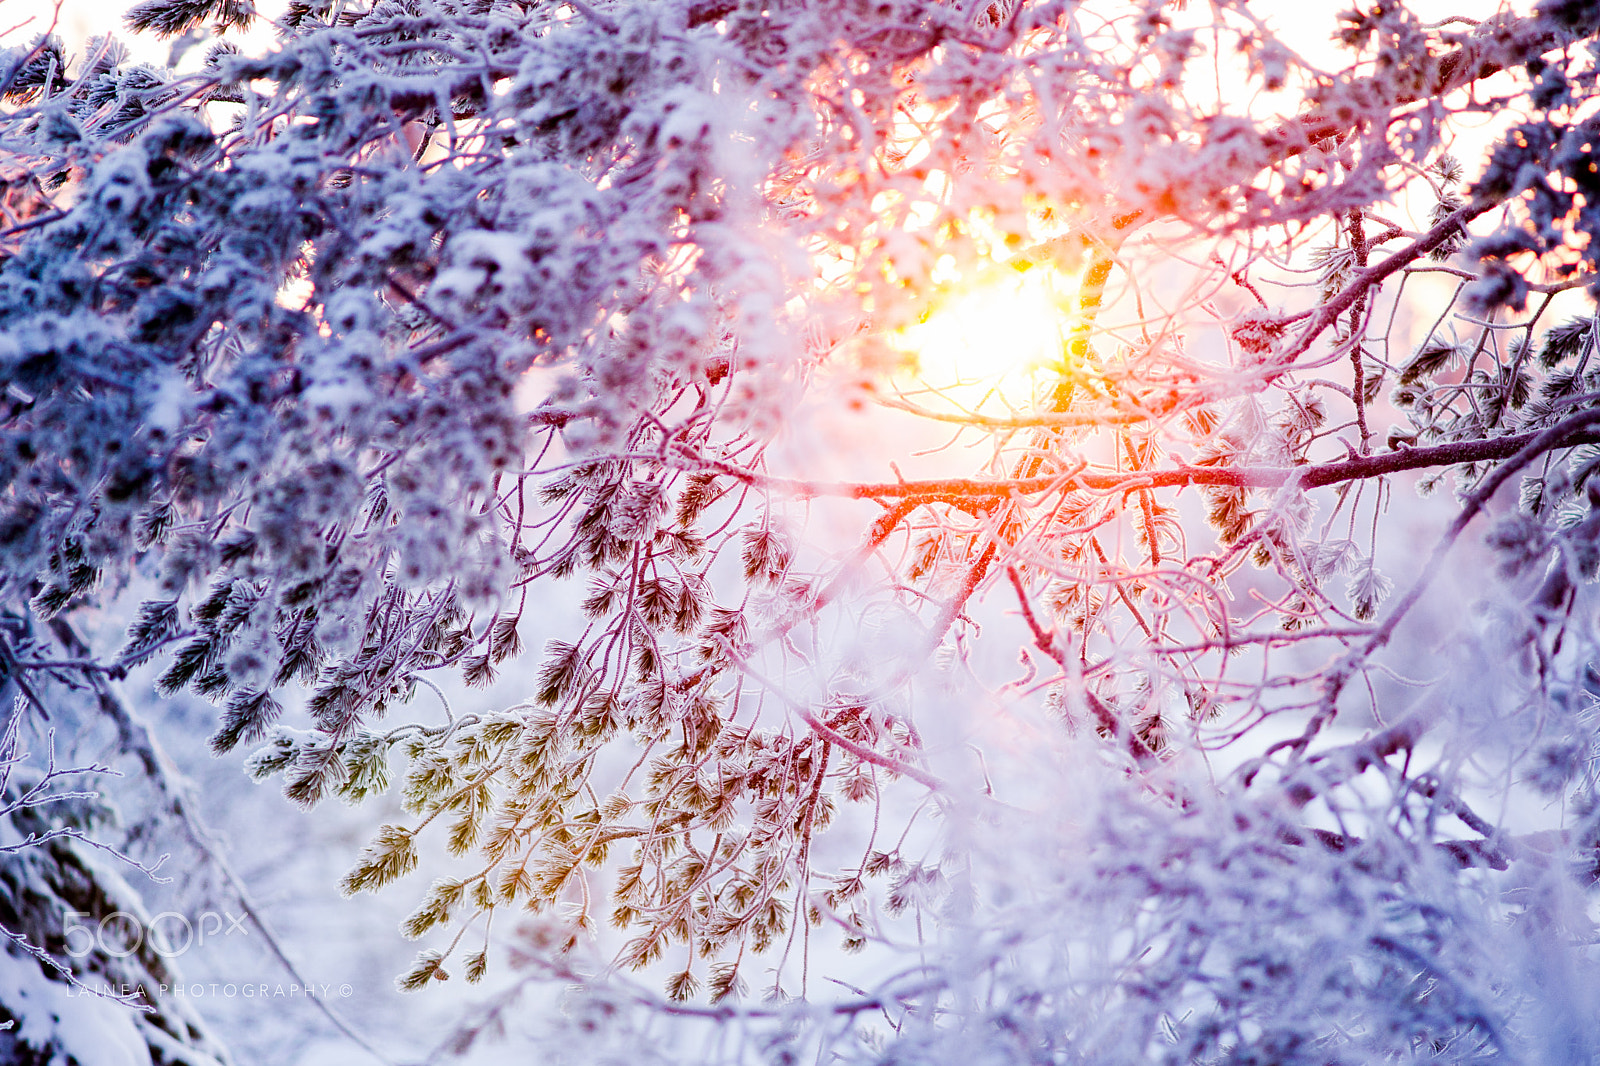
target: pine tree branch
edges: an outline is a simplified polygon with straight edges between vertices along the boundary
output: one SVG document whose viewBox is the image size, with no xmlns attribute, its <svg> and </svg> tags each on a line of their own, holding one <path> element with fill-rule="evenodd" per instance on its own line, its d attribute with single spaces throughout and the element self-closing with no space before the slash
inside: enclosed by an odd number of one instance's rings
<svg viewBox="0 0 1600 1066">
<path fill-rule="evenodd" d="M 1425 72 L 1414 88 L 1395 91 L 1390 78 L 1367 75 L 1323 90 L 1324 101 L 1260 135 L 1259 151 L 1242 151 L 1237 171 L 1210 185 L 1213 196 L 1249 183 L 1261 173 L 1300 155 L 1319 144 L 1339 140 L 1358 129 L 1376 111 L 1388 111 L 1438 98 L 1509 69 L 1519 68 L 1550 52 L 1600 33 L 1600 9 L 1598 5 L 1571 27 L 1559 27 L 1541 15 L 1496 18 L 1480 25 L 1471 39 L 1444 55 L 1418 57 L 1419 68 Z M 1171 214 L 1181 198 L 1176 184 L 1163 189 L 1147 190 L 1144 204 L 1109 204 L 1110 232 L 1123 235 L 1160 214 Z M 1056 238 L 1022 250 L 995 269 L 1025 270 L 1037 263 L 1053 261 L 1062 252 L 1091 246 L 1087 234 Z"/>
<path fill-rule="evenodd" d="M 947 785 L 936 776 L 914 765 L 894 758 L 844 736 L 821 720 L 802 702 L 791 697 L 775 682 L 768 678 L 737 654 L 730 644 L 723 642 L 722 650 L 742 673 L 749 677 L 782 702 L 799 717 L 806 726 L 825 741 L 834 744 L 867 762 L 911 779 L 934 791 L 947 791 Z"/>
<path fill-rule="evenodd" d="M 1396 272 L 1441 247 L 1464 230 L 1467 224 L 1499 204 L 1501 199 L 1493 197 L 1480 197 L 1441 220 L 1405 248 L 1372 265 L 1355 272 L 1349 283 L 1332 298 L 1321 304 L 1290 347 L 1273 355 L 1266 380 L 1271 380 L 1292 368 L 1294 361 L 1308 350 L 1318 336 L 1336 323 L 1341 314 L 1365 300 L 1371 290 Z M 1362 383 L 1356 382 L 1355 386 L 1358 390 Z"/>
<path fill-rule="evenodd" d="M 1508 459 L 1537 441 L 1541 450 L 1600 442 L 1600 428 L 1594 427 L 1593 413 L 1586 410 L 1553 427 L 1500 437 L 1404 449 L 1329 463 L 1287 467 L 1227 467 L 1184 464 L 1172 468 L 1123 473 L 1082 472 L 1009 479 L 958 478 L 913 480 L 879 483 L 831 483 L 772 477 L 732 464 L 679 452 L 677 465 L 693 470 L 712 470 L 754 487 L 800 499 L 827 497 L 882 500 L 901 499 L 928 503 L 1003 499 L 1079 489 L 1093 491 L 1129 491 L 1140 488 L 1180 488 L 1192 485 L 1271 489 L 1297 482 L 1302 488 L 1311 489 L 1410 471 Z"/>
<path fill-rule="evenodd" d="M 290 957 L 240 877 L 220 851 L 212 834 L 196 811 L 180 772 L 172 763 L 146 724 L 131 710 L 112 687 L 102 670 L 86 671 L 101 711 L 116 725 L 122 747 L 135 757 L 192 846 L 221 874 L 243 910 L 285 972 L 301 987 L 314 987 Z M 376 1049 L 320 997 L 310 997 L 317 1010 L 342 1034 L 382 1063 L 389 1064 L 393 1061 Z M 89 660 L 91 651 L 68 621 L 57 617 L 48 624 L 69 655 Z"/>
<path fill-rule="evenodd" d="M 1392 76 L 1372 76 L 1355 79 L 1328 92 L 1339 96 L 1278 127 L 1263 138 L 1263 145 L 1275 164 L 1286 160 L 1323 141 L 1340 138 L 1358 127 L 1362 116 L 1354 111 L 1354 100 L 1368 109 L 1392 109 L 1441 97 L 1502 72 L 1522 66 L 1536 58 L 1600 32 L 1600 6 L 1595 6 L 1574 26 L 1562 28 L 1540 14 L 1522 17 L 1506 16 L 1487 20 L 1458 48 L 1439 56 L 1415 56 L 1416 87 L 1395 90 Z"/>
<path fill-rule="evenodd" d="M 1526 434 L 1477 443 L 1519 443 L 1505 463 L 1491 472 L 1465 499 L 1460 511 L 1436 544 L 1412 584 L 1390 610 L 1384 620 L 1361 645 L 1348 653 L 1323 675 L 1323 693 L 1307 725 L 1298 736 L 1275 744 L 1268 752 L 1288 748 L 1296 760 L 1304 756 L 1314 738 L 1337 716 L 1339 697 L 1360 668 L 1391 640 L 1399 625 L 1420 600 L 1442 569 L 1444 560 L 1469 525 L 1511 476 L 1552 448 L 1600 441 L 1600 436 L 1591 427 L 1600 422 L 1600 408 L 1591 408 L 1574 414 L 1556 426 Z"/>
<path fill-rule="evenodd" d="M 1075 428 L 1088 428 L 1112 425 L 1135 425 L 1148 422 L 1152 415 L 1148 412 L 1136 412 L 1107 414 L 1089 411 L 1054 412 L 1010 417 L 999 417 L 967 412 L 941 412 L 895 397 L 880 397 L 873 399 L 878 406 L 899 410 L 927 420 L 976 428 L 1000 430 L 1052 427 Z"/>
</svg>

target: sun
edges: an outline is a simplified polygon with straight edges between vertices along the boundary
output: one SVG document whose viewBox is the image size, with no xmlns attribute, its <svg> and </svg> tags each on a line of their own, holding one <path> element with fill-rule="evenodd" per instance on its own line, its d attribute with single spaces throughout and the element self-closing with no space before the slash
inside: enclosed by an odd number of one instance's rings
<svg viewBox="0 0 1600 1066">
<path fill-rule="evenodd" d="M 968 406 L 975 400 L 974 389 L 985 395 L 995 393 L 1013 402 L 1026 402 L 1036 373 L 1061 367 L 1070 305 L 1071 279 L 1048 267 L 1036 266 L 1020 271 L 997 264 L 978 284 L 956 290 L 933 305 L 922 321 L 893 333 L 891 344 L 909 358 L 910 389 L 931 390 Z"/>
</svg>

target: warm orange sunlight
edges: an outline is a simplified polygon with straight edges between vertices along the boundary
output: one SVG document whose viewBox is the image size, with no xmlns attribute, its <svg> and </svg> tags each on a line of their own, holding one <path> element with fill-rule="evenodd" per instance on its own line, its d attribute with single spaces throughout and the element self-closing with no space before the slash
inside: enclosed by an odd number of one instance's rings
<svg viewBox="0 0 1600 1066">
<path fill-rule="evenodd" d="M 993 396 L 1013 404 L 1028 404 L 1031 382 L 1038 371 L 1059 367 L 1076 287 L 1072 279 L 1045 265 L 1035 266 L 1022 273 L 1002 266 L 971 287 L 954 286 L 950 296 L 934 303 L 923 321 L 895 332 L 889 341 L 908 357 L 909 367 L 901 388 L 925 404 L 931 393 L 970 408 Z"/>
</svg>

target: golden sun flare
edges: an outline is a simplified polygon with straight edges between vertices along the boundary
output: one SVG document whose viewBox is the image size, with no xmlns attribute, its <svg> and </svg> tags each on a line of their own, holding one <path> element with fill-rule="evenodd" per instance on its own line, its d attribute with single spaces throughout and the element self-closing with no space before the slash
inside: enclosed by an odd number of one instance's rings
<svg viewBox="0 0 1600 1066">
<path fill-rule="evenodd" d="M 1005 276 L 952 295 L 933 309 L 924 321 L 899 331 L 893 338 L 894 346 L 913 358 L 912 373 L 920 387 L 947 393 L 956 390 L 955 398 L 966 401 L 974 388 L 992 389 L 1011 399 L 1025 401 L 1027 382 L 1036 371 L 1060 364 L 1066 319 L 1065 294 L 1069 281 L 1049 269 L 1035 268 L 1023 273 L 1004 271 Z"/>
</svg>

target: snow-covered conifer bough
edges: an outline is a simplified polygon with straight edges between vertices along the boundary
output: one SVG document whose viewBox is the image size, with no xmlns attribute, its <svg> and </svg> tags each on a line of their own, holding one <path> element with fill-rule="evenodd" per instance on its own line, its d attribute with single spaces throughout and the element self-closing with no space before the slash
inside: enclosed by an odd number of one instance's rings
<svg viewBox="0 0 1600 1066">
<path fill-rule="evenodd" d="M 118 1037 L 82 1044 L 60 998 L 114 975 L 157 979 L 163 958 L 69 951 L 70 915 L 112 913 L 169 849 L 195 858 L 269 930 L 158 735 L 194 695 L 217 704 L 211 747 L 310 809 L 336 798 L 389 811 L 341 886 L 416 898 L 401 932 L 424 943 L 402 990 L 461 976 L 484 989 L 430 1058 L 522 1053 L 587 1062 L 1573 1063 L 1600 1056 L 1594 889 L 1600 871 L 1595 574 L 1600 565 L 1598 8 L 1580 0 L 1429 16 L 1422 1 L 1380 0 L 1332 17 L 1308 45 L 1271 3 L 1132 0 L 295 0 L 267 50 L 240 51 L 229 35 L 261 22 L 247 0 L 142 0 L 126 29 L 175 41 L 173 70 L 136 63 L 111 35 L 74 50 L 45 34 L 0 56 L 0 666 L 5 678 L 0 811 L 0 1052 L 24 1061 L 217 1062 L 228 1040 L 170 996 L 74 998 Z M 142 788 L 158 812 L 136 839 L 89 814 Z M 76 735 L 116 737 L 105 757 L 71 749 Z M 331 1009 L 320 1024 L 370 1031 Z"/>
</svg>

